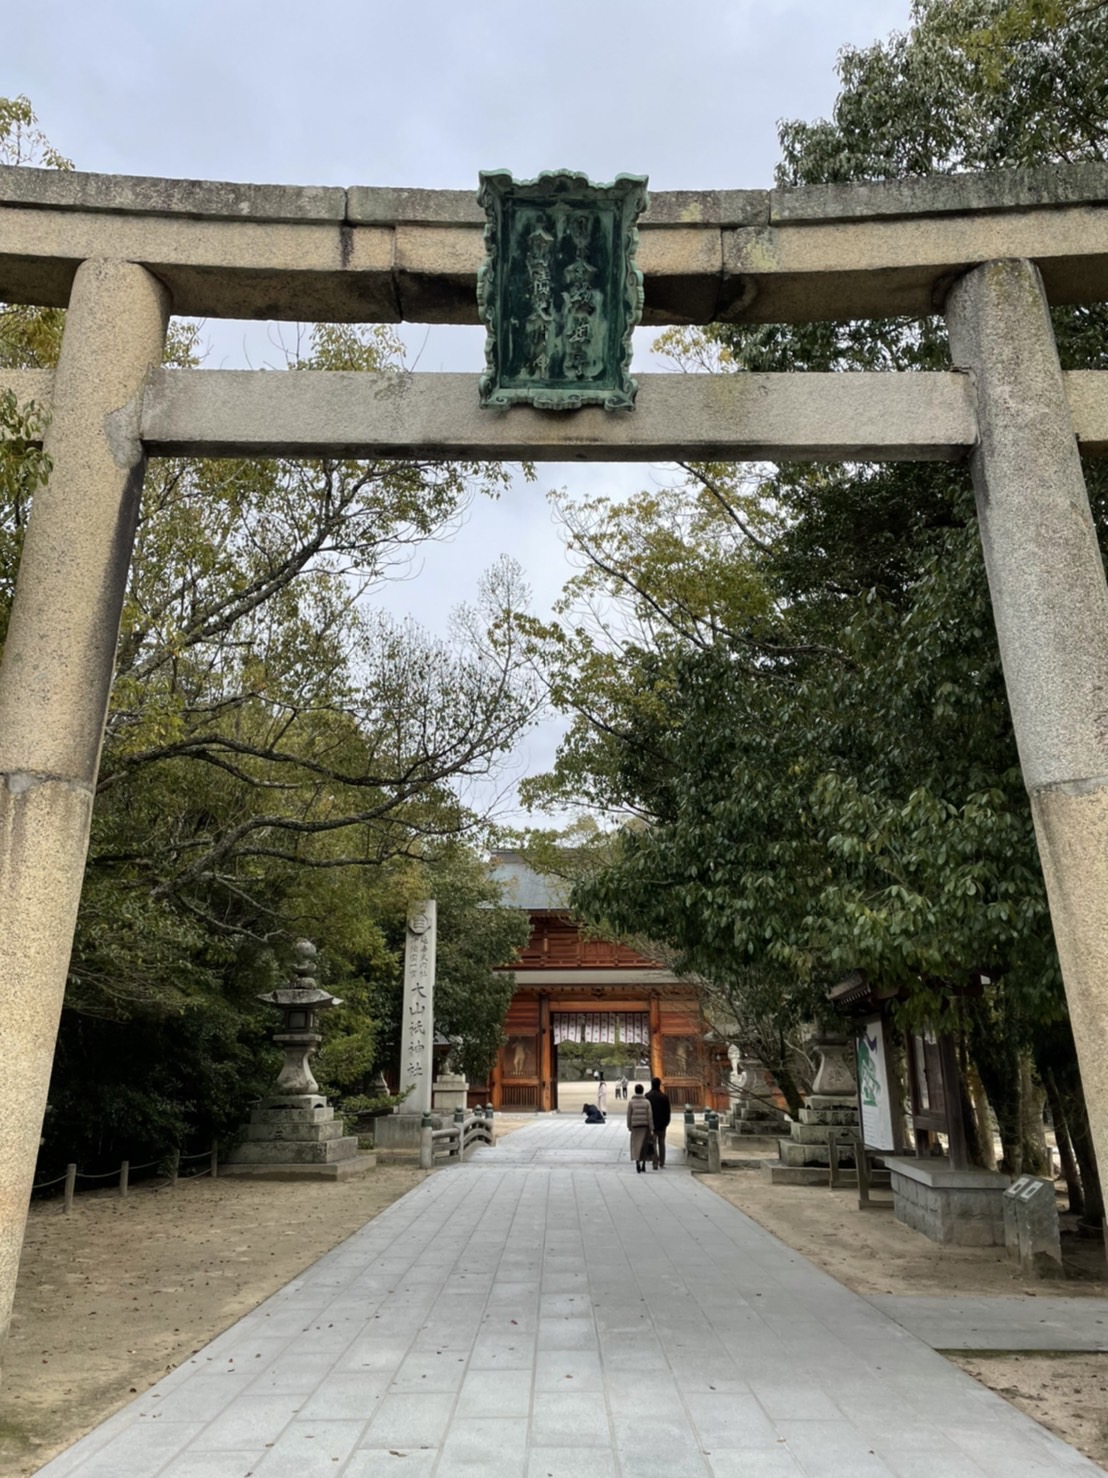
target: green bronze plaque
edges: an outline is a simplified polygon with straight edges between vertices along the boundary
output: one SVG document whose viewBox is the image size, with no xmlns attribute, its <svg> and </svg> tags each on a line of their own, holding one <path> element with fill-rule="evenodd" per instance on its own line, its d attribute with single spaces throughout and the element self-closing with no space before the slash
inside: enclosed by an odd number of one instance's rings
<svg viewBox="0 0 1108 1478">
<path fill-rule="evenodd" d="M 584 174 L 564 171 L 542 173 L 536 180 L 516 182 L 507 171 L 482 172 L 478 200 L 486 212 L 486 260 L 477 277 L 480 314 L 487 327 L 486 370 L 479 383 L 480 405 L 497 408 L 524 402 L 546 410 L 572 410 L 596 403 L 610 410 L 633 408 L 637 386 L 629 374 L 632 330 L 642 318 L 643 278 L 635 263 L 637 217 L 647 205 L 646 177 L 621 175 L 611 185 L 593 185 Z"/>
</svg>

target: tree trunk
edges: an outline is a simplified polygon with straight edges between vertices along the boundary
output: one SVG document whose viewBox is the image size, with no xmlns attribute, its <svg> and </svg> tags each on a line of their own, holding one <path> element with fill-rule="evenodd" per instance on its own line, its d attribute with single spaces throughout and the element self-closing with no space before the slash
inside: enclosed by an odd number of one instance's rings
<svg viewBox="0 0 1108 1478">
<path fill-rule="evenodd" d="M 1094 1226 L 1104 1223 L 1103 1195 L 1091 1135 L 1070 1023 L 1064 1020 L 1040 1028 L 1035 1032 L 1034 1053 L 1041 1076 L 1049 1075 L 1054 1087 L 1078 1167 L 1083 1195 L 1085 1220 Z"/>
<path fill-rule="evenodd" d="M 804 1102 L 797 1082 L 784 1062 L 767 1064 L 782 1095 L 785 1098 L 790 1116 L 795 1120 L 799 1120 L 799 1114 Z"/>
<path fill-rule="evenodd" d="M 993 1127 L 988 1099 L 979 1074 L 971 1061 L 967 1066 L 965 1080 L 971 1101 L 973 1106 L 979 1162 L 986 1170 L 997 1171 L 997 1163 Z"/>
<path fill-rule="evenodd" d="M 1104 1206 L 1102 1190 L 1084 1099 L 1079 1092 L 1068 1097 L 1067 1106 L 1067 1121 L 1070 1127 L 1071 1141 L 1080 1172 L 1085 1204 L 1084 1219 L 1092 1225 L 1101 1225 L 1104 1221 Z"/>
<path fill-rule="evenodd" d="M 1069 1209 L 1072 1214 L 1084 1217 L 1085 1207 L 1084 1196 L 1078 1167 L 1071 1141 L 1066 1112 L 1053 1073 L 1048 1070 L 1043 1077 L 1061 1163 L 1062 1173 L 1066 1183 Z"/>
<path fill-rule="evenodd" d="M 1031 1057 L 1027 1052 L 1021 1055 L 1020 1074 L 1021 1146 L 1023 1173 L 1039 1176 L 1053 1176 L 1045 1134 L 1043 1118 L 1044 1090 L 1033 1081 Z"/>
<path fill-rule="evenodd" d="M 975 1062 L 987 1095 L 996 1117 L 1002 1152 L 999 1169 L 1014 1177 L 1022 1174 L 1022 1124 L 1020 1082 L 1017 1062 L 1006 1061 L 1006 1054 L 978 1054 L 975 1050 Z"/>
<path fill-rule="evenodd" d="M 964 1002 L 970 1053 L 996 1118 L 1002 1149 L 1000 1169 L 1013 1177 L 1022 1173 L 1022 1126 L 1019 1051 L 1014 1039 L 1015 1035 L 1002 990 L 998 990 L 991 998 L 971 999 Z"/>
</svg>

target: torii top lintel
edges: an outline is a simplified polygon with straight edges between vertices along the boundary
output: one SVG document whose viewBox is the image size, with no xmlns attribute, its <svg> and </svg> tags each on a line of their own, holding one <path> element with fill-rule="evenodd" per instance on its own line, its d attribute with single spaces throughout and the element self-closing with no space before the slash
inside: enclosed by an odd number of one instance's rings
<svg viewBox="0 0 1108 1478">
<path fill-rule="evenodd" d="M 477 274 L 484 258 L 485 215 L 471 191 L 249 185 L 91 174 L 0 166 L 0 301 L 65 306 L 77 266 L 88 257 L 120 258 L 145 264 L 167 285 L 176 314 L 308 321 L 478 323 Z M 638 265 L 644 277 L 643 323 L 792 322 L 898 315 L 922 317 L 940 309 L 950 283 L 980 261 L 1022 257 L 1036 262 L 1053 303 L 1108 300 L 1108 165 L 1088 163 L 1061 167 L 774 190 L 654 191 L 639 223 Z"/>
</svg>

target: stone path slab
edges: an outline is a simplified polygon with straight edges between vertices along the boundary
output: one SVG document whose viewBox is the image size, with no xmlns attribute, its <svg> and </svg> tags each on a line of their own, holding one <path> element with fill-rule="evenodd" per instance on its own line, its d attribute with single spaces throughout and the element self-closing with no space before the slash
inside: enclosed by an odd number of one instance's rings
<svg viewBox="0 0 1108 1478">
<path fill-rule="evenodd" d="M 1097 1352 L 1108 1351 L 1108 1299 L 1096 1297 L 985 1296 L 980 1297 L 878 1296 L 868 1297 L 871 1304 L 933 1348 L 945 1350 L 1042 1351 Z"/>
<path fill-rule="evenodd" d="M 626 1131 L 614 1121 L 600 1128 L 542 1118 L 463 1166 L 440 1170 L 42 1471 L 49 1478 L 587 1478 L 1026 1478 L 1098 1473 L 1102 1470 L 946 1361 L 912 1333 L 808 1263 L 678 1167 L 638 1176 L 626 1155 Z"/>
</svg>

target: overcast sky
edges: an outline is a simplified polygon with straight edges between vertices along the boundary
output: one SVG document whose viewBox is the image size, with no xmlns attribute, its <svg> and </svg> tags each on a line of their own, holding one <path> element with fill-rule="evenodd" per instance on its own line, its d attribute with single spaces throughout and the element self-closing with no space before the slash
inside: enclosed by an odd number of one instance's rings
<svg viewBox="0 0 1108 1478">
<path fill-rule="evenodd" d="M 519 179 L 564 166 L 606 181 L 621 171 L 648 175 L 651 189 L 756 188 L 772 185 L 779 119 L 823 117 L 835 101 L 835 57 L 841 46 L 865 44 L 907 25 L 910 0 L 565 0 L 541 6 L 510 0 L 214 0 L 35 0 L 7 27 L 0 53 L 0 95 L 28 94 L 51 141 L 82 170 L 257 182 L 476 189 L 479 169 L 509 168 Z M 521 485 L 495 505 L 479 504 L 451 543 L 429 547 L 417 577 L 385 592 L 382 603 L 441 632 L 451 605 L 472 598 L 480 573 L 503 551 L 523 564 L 539 609 L 547 609 L 569 573 L 543 495 L 553 485 L 588 492 L 632 490 L 665 470 L 546 465 L 537 484 Z M 422 370 L 481 370 L 483 332 L 476 329 L 412 328 L 404 335 Z M 211 362 L 225 367 L 281 362 L 262 326 L 208 323 Z M 545 725 L 519 753 L 523 772 L 547 767 L 556 730 Z M 650 332 L 638 332 L 637 367 L 648 358 Z"/>
</svg>

